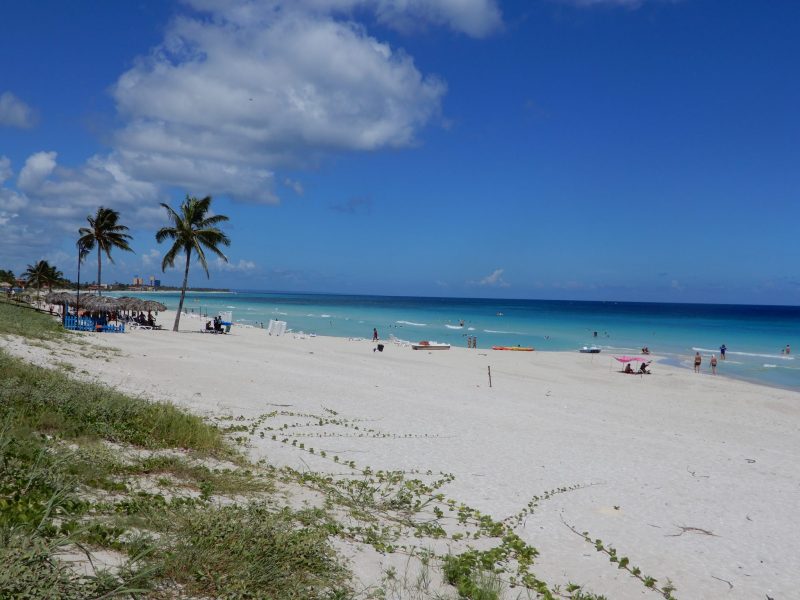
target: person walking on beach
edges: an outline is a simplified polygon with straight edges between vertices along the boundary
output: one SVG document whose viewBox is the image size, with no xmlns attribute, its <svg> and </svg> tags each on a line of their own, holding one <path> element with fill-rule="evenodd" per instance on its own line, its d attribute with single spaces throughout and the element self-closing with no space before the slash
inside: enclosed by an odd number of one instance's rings
<svg viewBox="0 0 800 600">
<path fill-rule="evenodd" d="M 726 346 L 725 344 L 722 344 L 720 348 L 721 359 L 724 360 L 725 360 L 727 347 Z"/>
<path fill-rule="evenodd" d="M 716 375 L 717 359 L 715 355 L 712 355 L 710 362 L 712 373 L 714 375 Z"/>
<path fill-rule="evenodd" d="M 374 328 L 373 331 L 373 341 L 378 341 L 379 337 L 378 335 L 377 328 Z"/>
<path fill-rule="evenodd" d="M 700 373 L 700 368 L 702 360 L 701 356 L 698 351 L 695 355 L 694 360 L 694 372 L 696 373 Z"/>
</svg>

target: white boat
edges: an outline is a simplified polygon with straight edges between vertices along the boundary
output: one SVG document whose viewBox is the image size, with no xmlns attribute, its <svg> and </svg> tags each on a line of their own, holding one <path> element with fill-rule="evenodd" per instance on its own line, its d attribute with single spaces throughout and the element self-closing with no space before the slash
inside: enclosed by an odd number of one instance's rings
<svg viewBox="0 0 800 600">
<path fill-rule="evenodd" d="M 583 346 L 579 351 L 579 352 L 584 353 L 588 353 L 592 354 L 601 352 L 600 348 L 596 346 Z"/>
<path fill-rule="evenodd" d="M 420 342 L 412 344 L 412 349 L 417 350 L 449 350 L 452 345 L 445 343 L 441 343 L 434 341 L 420 341 Z"/>
</svg>

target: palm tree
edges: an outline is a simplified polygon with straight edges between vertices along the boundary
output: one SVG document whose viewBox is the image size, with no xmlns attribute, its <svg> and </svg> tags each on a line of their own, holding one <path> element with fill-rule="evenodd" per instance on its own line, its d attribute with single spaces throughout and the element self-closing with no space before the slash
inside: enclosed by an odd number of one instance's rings
<svg viewBox="0 0 800 600">
<path fill-rule="evenodd" d="M 34 265 L 28 265 L 24 275 L 27 285 L 35 285 L 37 289 L 37 305 L 39 301 L 40 292 L 42 285 L 46 285 L 52 289 L 52 285 L 58 281 L 63 275 L 56 267 L 49 265 L 48 261 L 44 260 L 40 260 Z"/>
<path fill-rule="evenodd" d="M 16 284 L 16 278 L 11 270 L 6 270 L 0 269 L 0 283 L 7 283 L 12 285 L 12 286 Z"/>
<path fill-rule="evenodd" d="M 118 248 L 126 251 L 133 252 L 128 243 L 132 237 L 124 232 L 128 231 L 128 226 L 118 225 L 119 212 L 101 206 L 94 217 L 88 215 L 87 220 L 90 226 L 89 228 L 79 228 L 80 237 L 77 245 L 82 249 L 83 255 L 87 254 L 97 246 L 98 254 L 98 273 L 97 277 L 98 293 L 100 293 L 101 275 L 101 258 L 103 251 L 112 263 L 111 252 L 112 248 Z"/>
<path fill-rule="evenodd" d="M 209 195 L 200 200 L 187 195 L 181 204 L 179 213 L 164 203 L 160 203 L 167 211 L 173 226 L 161 228 L 156 234 L 156 241 L 160 243 L 167 239 L 173 240 L 173 244 L 164 257 L 162 263 L 162 271 L 174 266 L 175 257 L 182 251 L 186 254 L 185 270 L 180 299 L 173 328 L 177 333 L 187 287 L 192 251 L 196 252 L 199 261 L 208 277 L 210 276 L 204 250 L 205 247 L 227 262 L 227 258 L 218 247 L 219 245 L 230 246 L 230 238 L 215 225 L 230 220 L 226 215 L 207 216 L 212 199 Z"/>
<path fill-rule="evenodd" d="M 62 284 L 64 281 L 64 277 L 63 272 L 57 269 L 57 267 L 48 265 L 46 286 L 47 285 L 49 291 L 53 291 L 52 290 L 53 285 Z"/>
</svg>

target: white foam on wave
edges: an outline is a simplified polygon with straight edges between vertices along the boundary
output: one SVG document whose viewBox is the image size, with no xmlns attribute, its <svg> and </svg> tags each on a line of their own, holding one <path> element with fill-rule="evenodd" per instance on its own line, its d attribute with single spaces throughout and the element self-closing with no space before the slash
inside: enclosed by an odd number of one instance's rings
<svg viewBox="0 0 800 600">
<path fill-rule="evenodd" d="M 463 326 L 459 326 L 447 324 L 445 324 L 445 326 L 446 328 L 456 330 L 463 329 Z"/>
<path fill-rule="evenodd" d="M 320 317 L 323 318 L 331 318 L 331 315 L 327 314 L 321 314 Z"/>
<path fill-rule="evenodd" d="M 763 366 L 765 368 L 776 368 L 777 366 L 778 365 L 772 364 L 764 363 Z"/>
<path fill-rule="evenodd" d="M 486 329 L 482 331 L 486 332 L 484 333 L 504 334 L 525 335 L 521 332 L 511 331 L 496 330 L 492 330 Z"/>
<path fill-rule="evenodd" d="M 398 324 L 417 326 L 422 327 L 427 326 L 427 324 L 421 323 L 417 323 L 403 320 L 399 320 L 395 322 Z"/>
<path fill-rule="evenodd" d="M 729 355 L 743 356 L 774 359 L 785 360 L 794 360 L 796 357 L 789 355 L 780 355 L 760 353 L 751 353 L 726 350 L 726 356 Z M 714 350 L 696 347 L 692 347 L 692 350 L 698 352 L 715 353 L 719 353 L 719 350 Z"/>
<path fill-rule="evenodd" d="M 234 309 L 237 307 L 229 305 L 227 306 L 226 307 L 226 308 L 230 309 Z"/>
<path fill-rule="evenodd" d="M 475 331 L 475 328 L 473 327 L 468 327 L 467 330 L 470 331 Z"/>
</svg>

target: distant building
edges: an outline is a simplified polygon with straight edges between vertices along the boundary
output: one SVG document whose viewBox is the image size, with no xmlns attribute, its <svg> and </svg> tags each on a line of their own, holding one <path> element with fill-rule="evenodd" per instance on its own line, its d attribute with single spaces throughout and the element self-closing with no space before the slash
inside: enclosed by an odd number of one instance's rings
<svg viewBox="0 0 800 600">
<path fill-rule="evenodd" d="M 138 275 L 133 277 L 133 286 L 138 286 L 140 287 L 144 285 L 144 279 Z"/>
<path fill-rule="evenodd" d="M 154 275 L 149 276 L 149 286 L 152 288 L 156 288 L 160 287 L 161 283 L 160 280 L 156 279 Z"/>
</svg>

